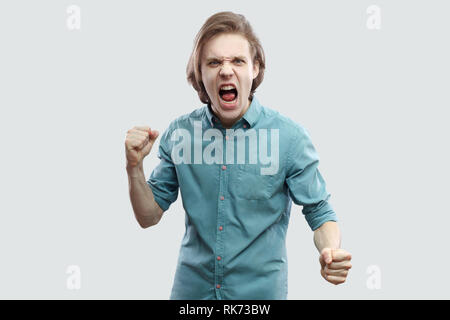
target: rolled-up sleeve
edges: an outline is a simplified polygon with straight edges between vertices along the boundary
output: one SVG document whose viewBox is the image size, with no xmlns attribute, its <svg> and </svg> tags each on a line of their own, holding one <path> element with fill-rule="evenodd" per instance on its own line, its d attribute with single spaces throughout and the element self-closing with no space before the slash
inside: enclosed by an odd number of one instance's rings
<svg viewBox="0 0 450 320">
<path fill-rule="evenodd" d="M 328 200 L 331 195 L 326 191 L 326 185 L 324 180 L 318 169 L 319 158 L 317 153 L 306 130 L 300 126 L 297 126 L 292 134 L 287 160 L 286 171 L 286 181 L 291 199 L 295 204 L 303 206 L 302 212 L 304 215 L 308 224 L 313 231 L 319 228 L 324 222 L 331 221 L 337 221 L 337 217 Z"/>
<path fill-rule="evenodd" d="M 153 170 L 147 182 L 153 192 L 154 198 L 160 207 L 166 212 L 172 203 L 175 202 L 178 196 L 178 190 L 179 186 L 175 166 L 172 162 L 170 148 L 170 140 L 169 129 L 167 129 L 161 137 L 160 143 L 157 155 L 160 160 L 160 162 Z"/>
</svg>

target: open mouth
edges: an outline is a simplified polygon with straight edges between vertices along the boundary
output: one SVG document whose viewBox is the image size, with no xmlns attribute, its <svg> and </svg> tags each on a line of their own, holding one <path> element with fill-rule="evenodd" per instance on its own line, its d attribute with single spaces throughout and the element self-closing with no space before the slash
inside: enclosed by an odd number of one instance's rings
<svg viewBox="0 0 450 320">
<path fill-rule="evenodd" d="M 219 91 L 219 95 L 222 101 L 226 103 L 234 103 L 236 100 L 238 96 L 238 92 L 236 88 L 235 87 L 230 85 L 225 85 L 227 86 L 222 86 Z"/>
</svg>

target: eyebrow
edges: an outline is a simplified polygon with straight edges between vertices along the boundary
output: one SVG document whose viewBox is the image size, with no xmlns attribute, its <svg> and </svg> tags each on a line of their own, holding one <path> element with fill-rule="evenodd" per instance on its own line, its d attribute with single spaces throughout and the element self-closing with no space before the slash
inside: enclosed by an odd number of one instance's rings
<svg viewBox="0 0 450 320">
<path fill-rule="evenodd" d="M 213 57 L 209 57 L 205 60 L 208 62 L 211 61 L 218 60 L 220 61 L 224 59 L 222 58 L 218 58 L 220 57 L 211 56 Z M 242 56 L 234 56 L 233 58 L 232 56 L 232 60 L 236 59 L 240 59 L 245 61 L 247 60 L 246 57 Z"/>
</svg>

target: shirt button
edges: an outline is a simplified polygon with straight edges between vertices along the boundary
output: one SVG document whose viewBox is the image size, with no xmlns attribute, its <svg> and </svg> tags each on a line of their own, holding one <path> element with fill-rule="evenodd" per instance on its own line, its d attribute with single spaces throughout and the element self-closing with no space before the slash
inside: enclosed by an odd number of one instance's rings
<svg viewBox="0 0 450 320">
<path fill-rule="evenodd" d="M 227 167 L 224 165 L 222 166 L 222 170 L 226 170 Z"/>
<path fill-rule="evenodd" d="M 221 195 L 220 200 L 224 200 L 224 196 L 222 196 Z"/>
<path fill-rule="evenodd" d="M 228 134 L 226 137 L 225 135 L 225 139 L 228 140 L 229 138 Z"/>
<path fill-rule="evenodd" d="M 222 231 L 223 229 L 222 225 L 221 227 L 220 225 L 219 230 Z"/>
<path fill-rule="evenodd" d="M 220 255 L 219 257 L 218 255 L 217 260 L 220 261 L 221 259 Z"/>
<path fill-rule="evenodd" d="M 216 287 L 218 289 L 220 289 L 221 285 L 220 287 L 220 284 L 217 284 Z"/>
</svg>

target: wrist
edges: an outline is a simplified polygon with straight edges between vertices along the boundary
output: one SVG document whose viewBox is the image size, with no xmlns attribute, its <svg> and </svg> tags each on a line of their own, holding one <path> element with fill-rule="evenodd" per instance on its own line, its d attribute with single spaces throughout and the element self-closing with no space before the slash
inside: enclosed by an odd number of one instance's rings
<svg viewBox="0 0 450 320">
<path fill-rule="evenodd" d="M 140 163 L 136 165 L 132 165 L 127 162 L 126 168 L 127 172 L 127 174 L 131 177 L 139 177 L 143 175 L 144 174 L 143 170 L 143 166 L 142 163 Z"/>
</svg>

